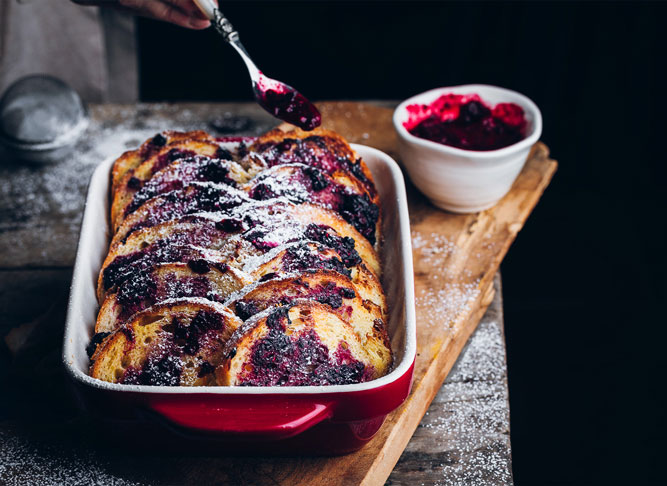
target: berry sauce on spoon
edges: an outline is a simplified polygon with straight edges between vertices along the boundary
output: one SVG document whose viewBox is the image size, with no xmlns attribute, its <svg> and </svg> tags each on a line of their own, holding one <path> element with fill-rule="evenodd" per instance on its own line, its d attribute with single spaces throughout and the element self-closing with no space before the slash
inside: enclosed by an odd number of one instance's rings
<svg viewBox="0 0 667 486">
<path fill-rule="evenodd" d="M 254 90 L 258 103 L 268 112 L 277 118 L 297 126 L 304 130 L 308 131 L 318 127 L 321 123 L 321 114 L 313 104 L 306 98 L 292 87 L 268 77 L 260 72 L 258 81 L 254 85 Z"/>
</svg>

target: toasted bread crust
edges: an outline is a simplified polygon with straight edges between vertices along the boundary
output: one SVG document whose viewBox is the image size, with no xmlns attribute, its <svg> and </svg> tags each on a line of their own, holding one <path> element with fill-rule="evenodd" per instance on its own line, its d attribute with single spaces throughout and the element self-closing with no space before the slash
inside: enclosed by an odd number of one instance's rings
<svg viewBox="0 0 667 486">
<path fill-rule="evenodd" d="M 318 302 L 326 306 L 340 318 L 351 325 L 360 341 L 368 351 L 375 369 L 382 373 L 391 365 L 391 350 L 383 316 L 386 315 L 386 309 L 380 307 L 385 301 L 378 297 L 378 302 L 361 299 L 359 288 L 348 277 L 329 270 L 320 270 L 315 272 L 294 276 L 280 277 L 249 286 L 250 288 L 241 291 L 243 295 L 232 298 L 225 304 L 244 320 L 270 307 L 278 305 L 288 305 L 306 300 Z M 382 293 L 381 289 L 374 289 L 376 295 Z"/>
<path fill-rule="evenodd" d="M 224 386 L 290 386 L 345 384 L 371 380 L 382 375 L 374 368 L 370 358 L 351 326 L 318 302 L 301 302 L 290 307 L 273 307 L 241 326 L 228 341 L 223 352 L 225 359 L 223 363 L 216 371 L 217 382 Z M 271 362 L 271 367 L 263 367 L 265 362 Z"/>
<path fill-rule="evenodd" d="M 352 225 L 373 244 L 380 238 L 380 225 L 379 200 L 377 194 L 373 197 L 360 181 L 347 171 L 337 170 L 330 174 L 301 163 L 294 163 L 275 166 L 267 169 L 251 180 L 243 187 L 251 198 L 261 200 L 279 197 L 284 197 L 296 204 L 307 202 L 331 209 Z"/>
<path fill-rule="evenodd" d="M 376 275 L 380 268 L 378 255 L 367 239 L 362 236 L 348 223 L 332 211 L 310 204 L 293 205 L 289 204 L 266 204 L 262 202 L 254 202 L 247 206 L 238 206 L 225 213 L 221 212 L 211 215 L 192 215 L 132 232 L 125 241 L 117 241 L 112 245 L 104 262 L 98 278 L 98 299 L 102 302 L 105 293 L 110 287 L 104 284 L 109 266 L 131 256 L 153 251 L 154 246 L 160 244 L 168 246 L 177 243 L 183 243 L 220 251 L 221 258 L 228 258 L 230 266 L 241 266 L 246 257 L 260 255 L 284 242 L 312 239 L 328 246 L 344 243 L 352 245 L 363 263 Z M 245 226 L 241 226 L 231 231 L 219 226 L 220 221 L 238 221 L 238 216 L 251 209 L 270 218 L 267 231 L 253 230 L 244 230 Z M 273 237 L 287 239 L 274 245 Z M 263 233 L 262 239 L 255 239 L 256 235 Z M 155 263 L 169 263 L 162 260 Z"/>
<path fill-rule="evenodd" d="M 266 159 L 266 163 L 270 166 L 278 164 L 299 162 L 304 163 L 313 163 L 317 155 L 329 154 L 338 161 L 346 161 L 345 167 L 374 195 L 376 194 L 372 175 L 366 164 L 342 137 L 334 132 L 320 128 L 310 131 L 304 131 L 297 128 L 293 130 L 285 131 L 277 128 L 261 136 L 249 147 L 249 151 Z M 327 173 L 333 173 L 339 165 L 338 164 L 319 164 Z"/>
<path fill-rule="evenodd" d="M 168 130 L 159 133 L 145 142 L 137 149 L 124 152 L 113 164 L 111 173 L 112 187 L 112 194 L 114 193 L 117 186 L 124 175 L 137 167 L 157 150 L 164 145 L 189 139 L 207 141 L 214 141 L 215 139 L 205 132 L 198 130 L 185 132 L 172 131 Z"/>
<path fill-rule="evenodd" d="M 137 314 L 123 326 L 104 339 L 93 354 L 90 372 L 92 377 L 115 383 L 178 386 L 198 386 L 215 384 L 214 371 L 222 362 L 224 345 L 241 323 L 227 308 L 219 304 L 201 299 L 179 299 L 163 302 Z"/>
<path fill-rule="evenodd" d="M 193 182 L 179 189 L 155 196 L 149 199 L 137 209 L 126 216 L 112 238 L 111 246 L 123 241 L 133 232 L 143 228 L 147 228 L 176 219 L 182 216 L 203 211 L 221 211 L 250 202 L 243 191 L 238 190 L 228 185 L 200 182 Z"/>
<path fill-rule="evenodd" d="M 112 193 L 111 214 L 112 229 L 115 231 L 121 223 L 127 208 L 131 202 L 134 195 L 141 186 L 156 172 L 173 162 L 182 158 L 194 155 L 214 156 L 220 148 L 218 143 L 193 139 L 185 139 L 176 141 L 166 145 L 153 154 L 134 169 L 126 172 L 115 186 Z"/>
<path fill-rule="evenodd" d="M 95 333 L 112 332 L 119 328 L 133 315 L 163 300 L 185 297 L 199 297 L 218 302 L 222 302 L 235 293 L 252 283 L 251 278 L 243 272 L 218 262 L 201 258 L 191 260 L 187 263 L 170 263 L 158 264 L 147 271 L 141 272 L 137 277 L 125 282 L 120 288 L 106 296 L 99 311 L 95 329 Z"/>
</svg>

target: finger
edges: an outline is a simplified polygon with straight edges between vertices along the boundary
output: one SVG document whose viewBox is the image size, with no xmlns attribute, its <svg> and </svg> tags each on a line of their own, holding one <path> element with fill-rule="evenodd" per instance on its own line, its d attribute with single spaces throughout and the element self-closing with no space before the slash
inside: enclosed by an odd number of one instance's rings
<svg viewBox="0 0 667 486">
<path fill-rule="evenodd" d="M 204 29 L 210 26 L 210 21 L 192 1 L 193 0 L 161 0 L 166 4 L 170 4 L 175 9 L 187 17 L 189 25 L 183 25 L 186 27 L 199 30 Z M 170 21 L 174 23 L 176 22 Z"/>
<path fill-rule="evenodd" d="M 203 29 L 209 26 L 211 22 L 199 18 L 195 18 L 186 14 L 179 9 L 168 4 L 162 1 L 154 0 L 119 0 L 120 5 L 131 9 L 140 15 L 146 16 L 171 23 L 183 27 L 193 29 Z"/>
<path fill-rule="evenodd" d="M 208 20 L 208 18 L 204 12 L 197 6 L 193 0 L 162 0 L 173 6 L 178 8 L 185 13 L 197 18 Z M 217 4 L 217 0 L 213 0 Z"/>
<path fill-rule="evenodd" d="M 193 0 L 163 0 L 164 2 L 169 4 L 179 9 L 185 13 L 189 15 L 194 15 L 198 16 L 202 13 L 198 6 L 194 2 Z"/>
</svg>

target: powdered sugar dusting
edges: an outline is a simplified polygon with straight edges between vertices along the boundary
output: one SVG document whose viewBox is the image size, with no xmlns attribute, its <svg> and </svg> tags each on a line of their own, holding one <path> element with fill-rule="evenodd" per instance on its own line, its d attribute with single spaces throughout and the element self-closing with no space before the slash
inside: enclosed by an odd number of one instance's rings
<svg viewBox="0 0 667 486">
<path fill-rule="evenodd" d="M 266 187 L 266 190 L 273 200 L 277 196 L 288 196 L 291 201 L 299 202 L 308 201 L 312 196 L 305 184 L 296 177 L 295 172 L 298 174 L 297 170 L 301 169 L 308 166 L 301 164 L 287 164 L 269 169 L 252 180 L 247 189 L 253 193 L 253 189 L 257 190 L 257 186 L 260 184 Z"/>
<path fill-rule="evenodd" d="M 7 154 L 0 152 L 0 205 L 4 210 L 0 215 L 0 231 L 4 231 L 6 236 L 0 243 L 0 249 L 15 266 L 28 265 L 72 265 L 75 252 L 87 186 L 92 173 L 99 163 L 112 156 L 117 158 L 123 151 L 136 148 L 145 140 L 166 128 L 183 131 L 208 128 L 208 121 L 219 114 L 220 108 L 213 105 L 204 109 L 191 110 L 178 105 L 158 104 L 145 105 L 140 104 L 129 106 L 91 106 L 91 118 L 89 126 L 76 144 L 72 153 L 56 164 L 39 168 L 15 161 Z M 256 135 L 274 126 L 275 120 L 253 113 L 253 123 L 248 130 Z M 26 244 L 30 246 L 30 251 L 25 250 Z"/>
<path fill-rule="evenodd" d="M 8 486 L 38 485 L 43 486 L 82 485 L 117 486 L 129 486 L 141 484 L 112 475 L 106 470 L 108 465 L 104 459 L 93 452 L 78 448 L 75 455 L 59 446 L 36 444 L 19 435 L 9 434 L 0 429 L 0 484 Z"/>
<path fill-rule="evenodd" d="M 500 298 L 500 290 L 496 281 L 496 297 L 450 373 L 445 383 L 432 403 L 387 484 L 420 484 L 438 486 L 469 486 L 508 485 L 512 483 L 507 384 L 504 338 L 502 332 L 502 312 Z M 419 461 L 418 471 L 413 466 L 413 461 Z M 401 481 L 404 477 L 411 482 Z"/>
<path fill-rule="evenodd" d="M 416 292 L 416 303 L 419 310 L 420 324 L 428 326 L 436 326 L 450 329 L 459 316 L 469 311 L 473 303 L 479 296 L 479 280 L 470 278 L 469 272 L 461 272 L 453 263 L 456 256 L 460 250 L 456 245 L 445 236 L 439 233 L 424 234 L 413 230 L 412 235 L 412 243 L 416 268 L 430 268 L 429 278 L 435 281 L 433 286 L 417 287 Z"/>
<path fill-rule="evenodd" d="M 459 458 L 466 458 L 442 465 L 442 478 L 436 482 L 437 486 L 505 484 L 511 484 L 509 433 L 509 418 L 507 405 L 506 370 L 503 336 L 497 321 L 486 321 L 480 325 L 436 400 L 436 407 L 442 402 L 447 412 L 430 420 L 426 416 L 423 426 L 447 438 L 448 445 L 456 451 Z"/>
<path fill-rule="evenodd" d="M 457 318 L 464 313 L 470 311 L 472 304 L 479 295 L 478 282 L 473 283 L 446 283 L 444 288 L 436 290 L 427 288 L 421 288 L 416 298 L 417 309 L 421 309 L 419 316 L 422 325 L 443 327 L 448 330 L 453 326 Z"/>
<path fill-rule="evenodd" d="M 498 296 L 471 339 L 427 413 L 406 451 L 420 454 L 420 469 L 410 477 L 411 484 L 428 484 L 438 486 L 466 486 L 512 484 L 511 476 L 505 354 L 500 321 L 502 315 Z M 416 298 L 419 325 L 430 333 L 449 332 L 462 316 L 468 314 L 480 293 L 478 279 L 461 267 L 457 257 L 464 254 L 454 243 L 441 234 L 413 231 L 412 238 L 416 270 L 430 280 L 431 285 L 416 287 Z M 438 450 L 439 454 L 423 453 L 418 444 L 426 443 L 429 451 Z M 408 453 L 401 461 L 412 462 Z M 387 484 L 395 484 L 392 480 L 393 474 Z"/>
</svg>

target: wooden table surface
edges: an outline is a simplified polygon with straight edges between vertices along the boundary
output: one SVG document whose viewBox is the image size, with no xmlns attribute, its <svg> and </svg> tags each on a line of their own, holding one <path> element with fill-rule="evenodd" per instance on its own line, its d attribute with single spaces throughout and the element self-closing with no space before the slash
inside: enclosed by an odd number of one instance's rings
<svg viewBox="0 0 667 486">
<path fill-rule="evenodd" d="M 245 123 L 242 134 L 258 134 L 276 125 L 274 120 L 253 104 L 189 104 L 97 105 L 90 108 L 91 125 L 69 158 L 55 166 L 27 167 L 0 151 L 0 337 L 0 397 L 0 484 L 188 484 L 196 481 L 202 484 L 253 484 L 260 475 L 247 476 L 243 470 L 230 470 L 219 457 L 181 456 L 165 459 L 163 455 L 125 453 L 107 450 L 92 433 L 86 416 L 77 411 L 60 366 L 60 350 L 65 308 L 86 188 L 91 173 L 99 162 L 137 144 L 164 128 L 213 130 L 211 123 L 231 129 L 240 120 Z M 512 484 L 506 371 L 500 279 L 495 277 L 495 298 L 387 481 L 388 485 Z M 267 470 L 266 476 L 276 485 L 280 481 Z M 361 133 L 359 142 L 363 143 L 368 134 Z M 388 107 L 393 103 L 375 102 Z"/>
</svg>

